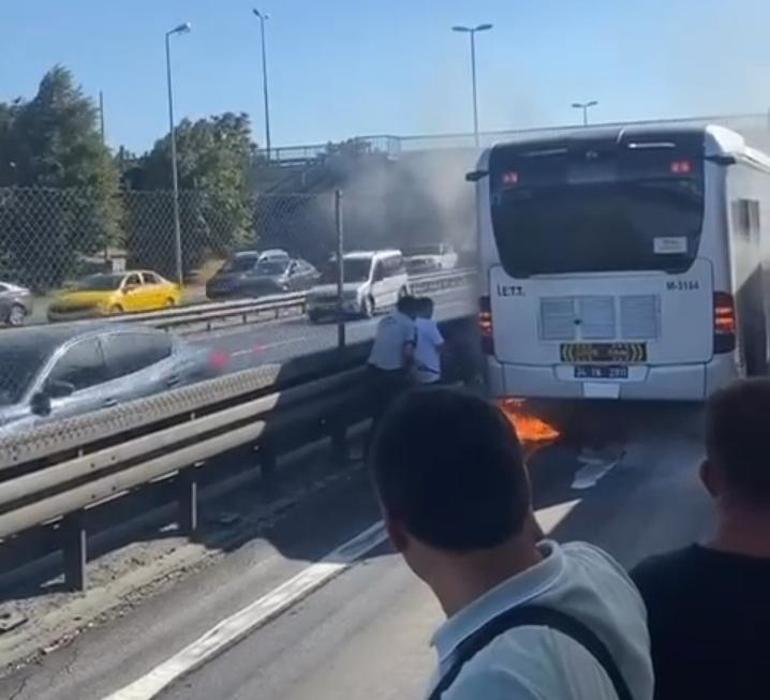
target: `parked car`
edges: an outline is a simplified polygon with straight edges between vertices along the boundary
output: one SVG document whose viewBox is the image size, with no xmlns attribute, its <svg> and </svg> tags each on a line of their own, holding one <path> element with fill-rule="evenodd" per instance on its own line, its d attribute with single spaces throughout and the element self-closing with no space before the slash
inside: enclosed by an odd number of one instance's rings
<svg viewBox="0 0 770 700">
<path fill-rule="evenodd" d="M 30 428 L 42 423 L 102 409 L 215 376 L 221 366 L 220 358 L 207 349 L 194 346 L 162 330 L 134 325 L 87 326 L 39 326 L 5 332 L 0 343 L 0 435 Z"/>
<path fill-rule="evenodd" d="M 0 282 L 0 324 L 12 326 L 19 326 L 23 325 L 27 316 L 32 312 L 33 304 L 32 292 L 28 289 L 8 282 Z"/>
<path fill-rule="evenodd" d="M 406 261 L 407 269 L 410 274 L 423 274 L 437 271 L 454 269 L 458 263 L 458 255 L 450 244 L 443 243 L 436 243 L 419 246 L 412 249 Z"/>
<path fill-rule="evenodd" d="M 118 273 L 105 273 L 90 275 L 82 279 L 73 289 L 65 291 L 55 297 L 48 309 L 48 321 L 73 320 L 132 312 L 149 311 L 176 306 L 181 302 L 181 288 L 153 271 L 137 270 Z"/>
<path fill-rule="evenodd" d="M 216 275 L 207 286 L 207 296 L 212 299 L 235 297 L 252 297 L 296 291 L 305 291 L 317 283 L 320 276 L 315 267 L 303 260 L 284 258 L 279 256 L 273 257 L 264 257 L 264 252 L 257 261 L 239 270 Z"/>
<path fill-rule="evenodd" d="M 402 253 L 397 250 L 380 251 L 347 253 L 343 257 L 344 280 L 343 291 L 343 312 L 347 315 L 357 315 L 370 318 L 378 311 L 395 305 L 399 297 L 409 292 L 409 283 Z M 337 261 L 333 258 L 322 273 L 320 284 L 309 291 L 307 303 L 308 315 L 311 321 L 316 322 L 327 316 L 337 316 Z"/>
</svg>

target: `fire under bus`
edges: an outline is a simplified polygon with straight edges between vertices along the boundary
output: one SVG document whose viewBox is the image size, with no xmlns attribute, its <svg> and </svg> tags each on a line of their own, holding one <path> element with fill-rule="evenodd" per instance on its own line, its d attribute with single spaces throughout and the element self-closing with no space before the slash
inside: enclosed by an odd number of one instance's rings
<svg viewBox="0 0 770 700">
<path fill-rule="evenodd" d="M 653 127 L 582 130 L 557 137 L 497 145 L 483 153 L 476 171 L 467 176 L 476 183 L 480 273 L 480 321 L 488 384 L 493 397 L 506 398 L 699 401 L 738 376 L 766 374 L 768 366 L 768 307 L 762 270 L 770 265 L 770 158 L 747 146 L 741 135 L 720 127 L 680 128 Z"/>
</svg>

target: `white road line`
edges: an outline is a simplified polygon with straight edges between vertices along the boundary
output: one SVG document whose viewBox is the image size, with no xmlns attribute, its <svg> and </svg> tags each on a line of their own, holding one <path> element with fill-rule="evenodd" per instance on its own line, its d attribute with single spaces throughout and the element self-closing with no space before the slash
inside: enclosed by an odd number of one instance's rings
<svg viewBox="0 0 770 700">
<path fill-rule="evenodd" d="M 348 568 L 360 557 L 384 542 L 387 538 L 382 522 L 378 522 L 347 542 L 258 600 L 219 623 L 212 629 L 138 680 L 110 695 L 106 700 L 149 700 L 173 682 L 215 657 L 259 627 L 269 621 Z"/>
<path fill-rule="evenodd" d="M 255 630 L 281 614 L 354 564 L 359 558 L 386 541 L 387 537 L 382 521 L 376 523 L 250 605 L 227 618 L 176 654 L 134 682 L 108 696 L 105 700 L 150 700 L 171 684 L 222 653 Z M 567 516 L 580 501 L 574 500 L 536 511 L 536 517 L 543 531 L 548 534 Z"/>
</svg>

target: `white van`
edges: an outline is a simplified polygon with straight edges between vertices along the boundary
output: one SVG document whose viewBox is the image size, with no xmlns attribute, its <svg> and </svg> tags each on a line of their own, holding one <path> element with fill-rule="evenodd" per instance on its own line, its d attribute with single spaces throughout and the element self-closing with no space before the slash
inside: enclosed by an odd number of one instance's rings
<svg viewBox="0 0 770 700">
<path fill-rule="evenodd" d="M 344 280 L 343 291 L 343 312 L 347 315 L 361 316 L 369 318 L 379 311 L 395 305 L 398 299 L 409 291 L 408 278 L 402 252 L 397 250 L 354 252 L 343 255 Z M 315 323 L 325 317 L 337 315 L 337 261 L 333 258 L 323 270 L 320 283 L 309 292 L 307 299 L 307 310 L 309 318 Z"/>
</svg>

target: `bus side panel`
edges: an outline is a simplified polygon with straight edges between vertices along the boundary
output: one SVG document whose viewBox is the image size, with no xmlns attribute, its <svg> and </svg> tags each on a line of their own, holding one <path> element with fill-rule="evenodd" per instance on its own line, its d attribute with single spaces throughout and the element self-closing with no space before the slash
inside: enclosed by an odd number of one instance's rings
<svg viewBox="0 0 770 700">
<path fill-rule="evenodd" d="M 767 302 L 770 284 L 767 278 L 769 268 L 768 261 L 768 234 L 770 175 L 739 161 L 728 169 L 726 190 L 729 210 L 729 219 L 732 285 L 730 290 L 734 295 L 738 320 L 738 356 L 741 369 L 750 375 L 766 374 L 768 365 L 768 329 L 770 325 L 770 306 Z"/>
</svg>

